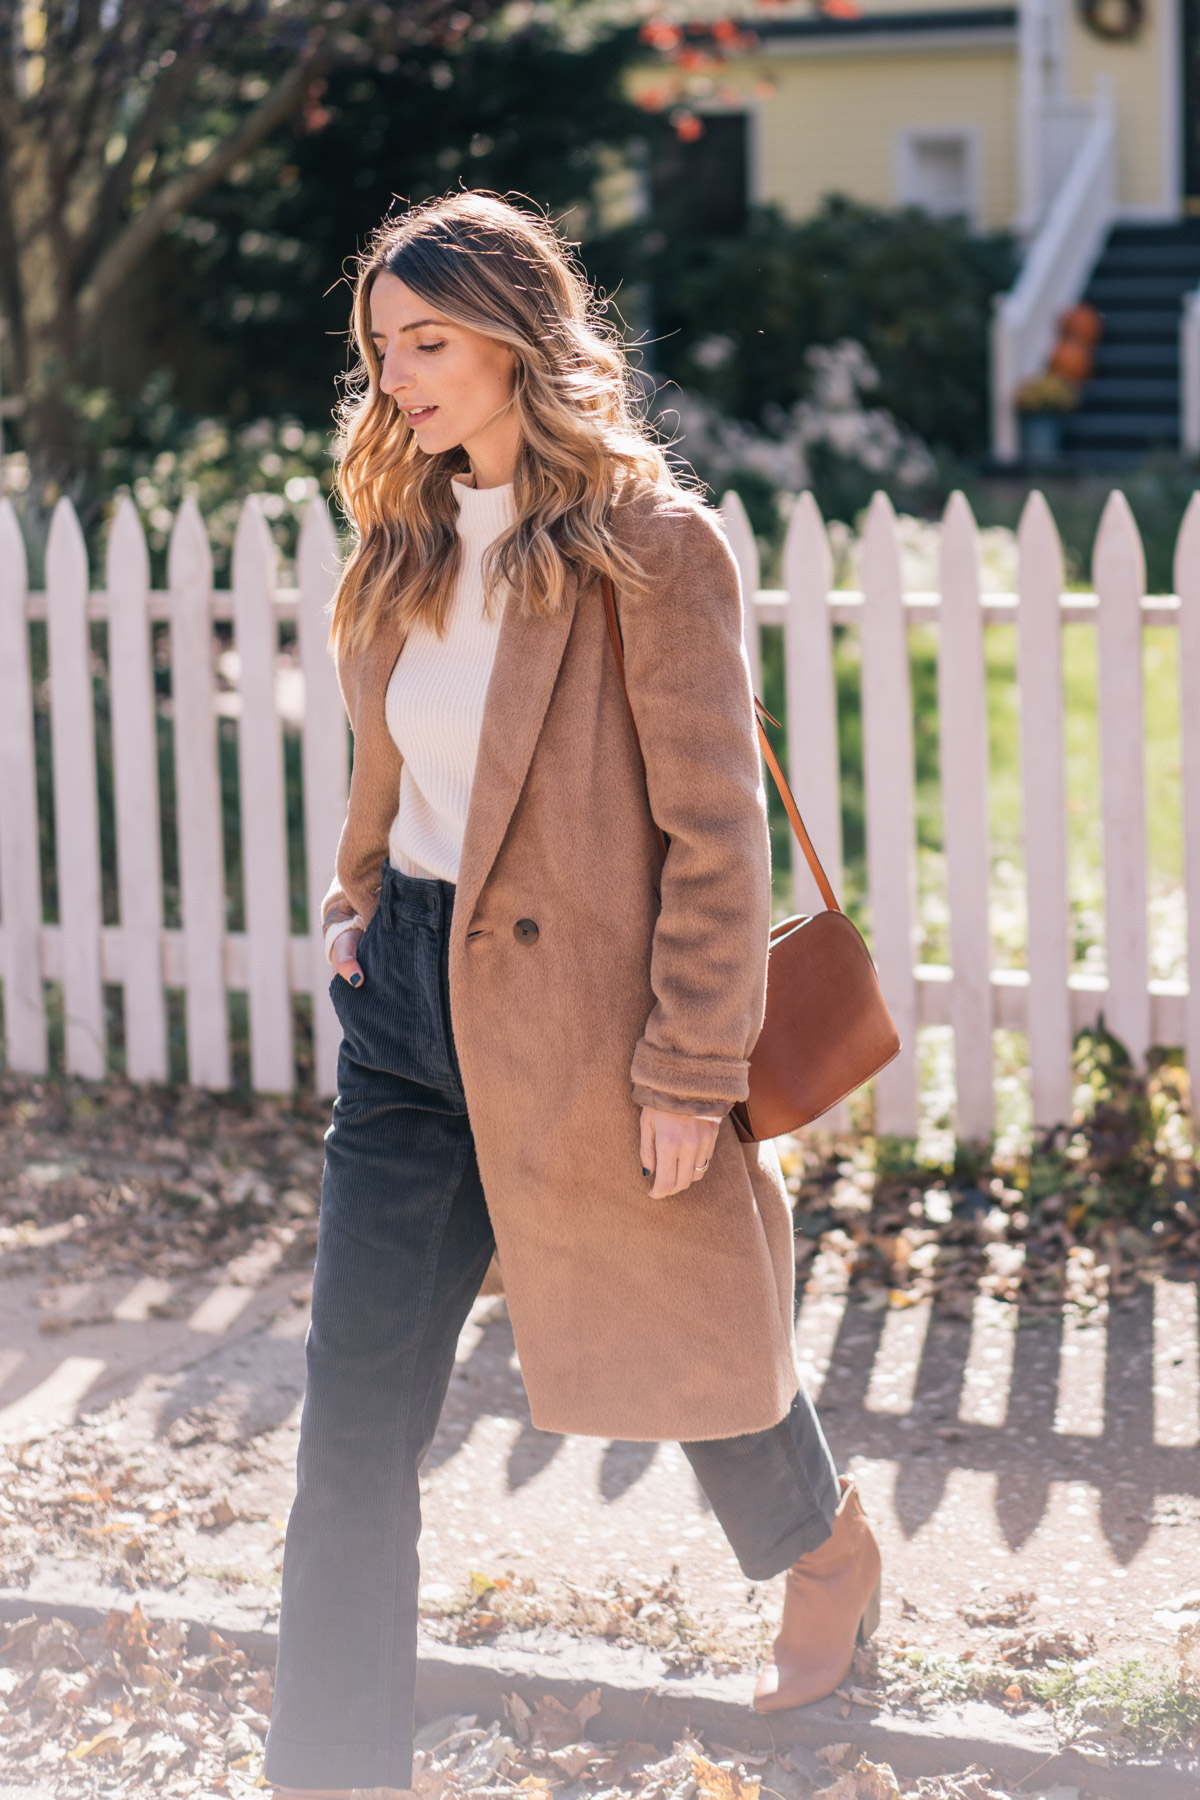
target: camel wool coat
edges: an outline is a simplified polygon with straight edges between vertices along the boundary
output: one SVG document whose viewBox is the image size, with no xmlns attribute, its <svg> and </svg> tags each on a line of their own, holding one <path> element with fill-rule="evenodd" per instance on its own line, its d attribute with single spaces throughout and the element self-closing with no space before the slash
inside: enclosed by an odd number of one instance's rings
<svg viewBox="0 0 1200 1800">
<path fill-rule="evenodd" d="M 646 762 L 643 776 L 596 579 L 570 580 L 565 608 L 555 618 L 525 616 L 516 594 L 507 596 L 487 695 L 452 916 L 449 973 L 451 1017 L 469 1115 L 533 1423 L 541 1430 L 625 1439 L 713 1440 L 766 1429 L 785 1416 L 797 1389 L 793 1329 L 794 1256 L 790 1207 L 773 1144 L 743 1144 L 724 1117 L 708 1173 L 679 1195 L 651 1200 L 638 1147 L 641 1105 L 724 1112 L 747 1092 L 748 1057 L 763 1020 L 770 908 L 769 844 L 737 568 L 714 513 L 666 486 L 616 502 L 610 526 L 643 573 L 617 594 L 629 693 Z M 373 915 L 398 798 L 401 758 L 385 722 L 384 697 L 403 634 L 385 627 L 338 671 L 356 742 L 349 805 L 322 921 Z M 653 822 L 670 840 L 664 864 Z"/>
</svg>

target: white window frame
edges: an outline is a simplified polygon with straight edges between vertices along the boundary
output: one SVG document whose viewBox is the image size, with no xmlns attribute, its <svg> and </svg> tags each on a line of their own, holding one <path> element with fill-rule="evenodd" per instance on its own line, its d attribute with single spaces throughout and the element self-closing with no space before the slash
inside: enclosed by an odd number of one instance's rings
<svg viewBox="0 0 1200 1800">
<path fill-rule="evenodd" d="M 972 125 L 941 124 L 905 127 L 896 133 L 894 142 L 895 186 L 897 205 L 923 205 L 918 190 L 916 151 L 918 144 L 941 140 L 962 143 L 965 147 L 966 202 L 965 215 L 972 228 L 978 228 L 981 220 L 981 155 L 978 129 Z"/>
</svg>

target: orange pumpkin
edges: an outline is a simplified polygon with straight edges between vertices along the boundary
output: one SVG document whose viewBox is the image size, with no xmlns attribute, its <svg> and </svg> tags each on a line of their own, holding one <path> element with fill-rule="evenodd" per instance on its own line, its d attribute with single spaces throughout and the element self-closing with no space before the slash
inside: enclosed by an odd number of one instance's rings
<svg viewBox="0 0 1200 1800">
<path fill-rule="evenodd" d="M 1075 339 L 1063 338 L 1056 344 L 1048 365 L 1053 372 L 1071 381 L 1084 381 L 1092 374 L 1093 356 L 1089 346 Z"/>
<path fill-rule="evenodd" d="M 1099 312 L 1090 305 L 1082 302 L 1064 312 L 1059 322 L 1061 337 L 1090 346 L 1097 344 L 1103 335 L 1103 321 Z"/>
</svg>

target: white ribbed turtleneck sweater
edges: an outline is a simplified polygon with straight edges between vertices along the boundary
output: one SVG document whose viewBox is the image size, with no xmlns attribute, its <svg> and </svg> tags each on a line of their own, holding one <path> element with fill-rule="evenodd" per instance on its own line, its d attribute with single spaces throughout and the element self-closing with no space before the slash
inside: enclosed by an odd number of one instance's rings
<svg viewBox="0 0 1200 1800">
<path fill-rule="evenodd" d="M 485 699 L 494 660 L 504 596 L 496 594 L 491 618 L 484 614 L 483 559 L 488 548 L 516 522 L 512 484 L 479 490 L 455 478 L 453 485 L 458 505 L 459 566 L 443 638 L 420 623 L 410 630 L 390 678 L 385 704 L 387 726 L 403 758 L 398 810 L 391 829 L 388 855 L 393 867 L 405 874 L 456 881 L 474 773 Z"/>
</svg>

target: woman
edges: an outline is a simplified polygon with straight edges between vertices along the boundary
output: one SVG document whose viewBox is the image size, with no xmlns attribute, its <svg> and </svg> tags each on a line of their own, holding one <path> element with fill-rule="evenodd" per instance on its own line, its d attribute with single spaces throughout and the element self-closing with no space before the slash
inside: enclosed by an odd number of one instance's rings
<svg viewBox="0 0 1200 1800">
<path fill-rule="evenodd" d="M 295 1504 L 287 1534 L 277 1689 L 265 1771 L 279 1794 L 311 1796 L 409 1784 L 417 1610 L 418 1466 L 434 1435 L 460 1329 L 496 1252 L 535 1426 L 551 1432 L 680 1441 L 748 1577 L 759 1581 L 790 1569 L 783 1627 L 754 1699 L 763 1710 L 816 1698 L 838 1685 L 877 1609 L 879 1555 L 850 1483 L 840 1481 L 794 1365 L 792 1227 L 774 1147 L 740 1142 L 726 1113 L 747 1091 L 748 1057 L 763 1017 L 770 896 L 768 839 L 735 565 L 714 515 L 681 488 L 633 411 L 620 347 L 593 315 L 588 290 L 546 221 L 489 196 L 466 194 L 435 202 L 382 229 L 361 261 L 352 316 L 362 378 L 345 414 L 339 490 L 358 534 L 333 604 L 333 646 L 356 743 L 350 799 L 323 921 L 344 1038 L 326 1164 Z M 638 753 L 603 605 L 602 578 L 615 587 Z"/>
</svg>

